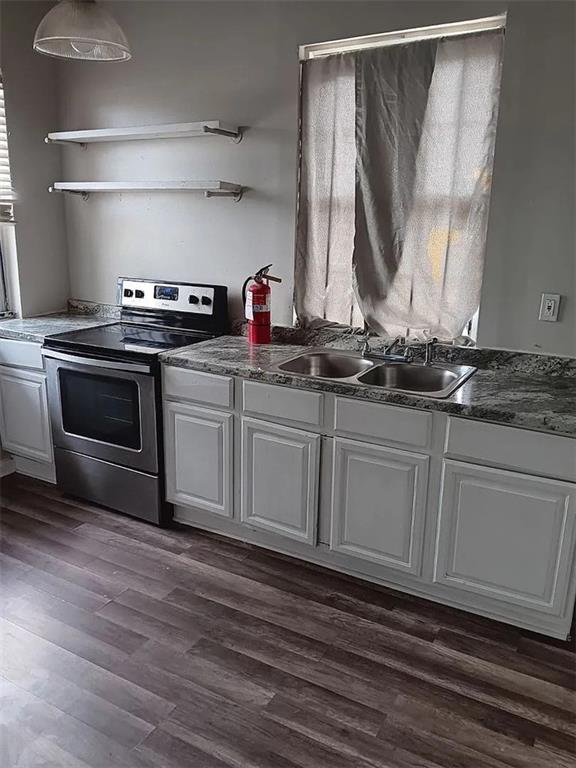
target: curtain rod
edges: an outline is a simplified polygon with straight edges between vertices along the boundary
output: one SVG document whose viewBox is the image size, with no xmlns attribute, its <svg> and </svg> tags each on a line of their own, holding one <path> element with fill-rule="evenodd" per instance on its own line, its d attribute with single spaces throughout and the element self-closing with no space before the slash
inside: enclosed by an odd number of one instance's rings
<svg viewBox="0 0 576 768">
<path fill-rule="evenodd" d="M 319 43 L 299 46 L 299 59 L 304 60 L 353 51 L 397 45 L 404 43 L 436 38 L 463 35 L 504 28 L 506 24 L 506 12 L 500 15 L 479 19 L 414 28 Z"/>
</svg>

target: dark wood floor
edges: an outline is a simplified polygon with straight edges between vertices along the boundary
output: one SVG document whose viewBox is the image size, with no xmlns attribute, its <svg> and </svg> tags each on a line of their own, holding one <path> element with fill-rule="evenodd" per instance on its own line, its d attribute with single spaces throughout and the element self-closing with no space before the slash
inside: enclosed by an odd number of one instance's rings
<svg viewBox="0 0 576 768">
<path fill-rule="evenodd" d="M 53 487 L 15 475 L 2 481 L 1 539 L 0 768 L 127 768 L 135 766 L 149 768 L 295 768 L 497 768 L 502 767 L 571 768 L 575 767 L 575 656 L 569 644 L 554 641 L 350 579 L 260 550 L 188 529 L 165 531 L 62 496 Z"/>
</svg>

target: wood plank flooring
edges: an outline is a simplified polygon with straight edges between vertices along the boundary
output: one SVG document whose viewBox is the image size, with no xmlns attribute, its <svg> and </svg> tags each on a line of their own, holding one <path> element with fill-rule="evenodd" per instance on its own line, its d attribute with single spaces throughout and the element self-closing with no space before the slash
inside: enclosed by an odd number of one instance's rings
<svg viewBox="0 0 576 768">
<path fill-rule="evenodd" d="M 2 481 L 0 521 L 1 612 L 0 617 L 0 768 L 505 768 L 573 768 L 576 764 L 576 657 L 573 646 L 370 585 L 301 562 L 190 529 L 162 530 L 62 495 L 52 486 L 14 475 Z"/>
</svg>

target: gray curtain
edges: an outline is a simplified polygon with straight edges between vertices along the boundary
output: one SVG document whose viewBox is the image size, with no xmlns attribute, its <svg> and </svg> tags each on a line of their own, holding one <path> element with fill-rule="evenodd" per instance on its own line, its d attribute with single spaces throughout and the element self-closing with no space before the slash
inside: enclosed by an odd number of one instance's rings
<svg viewBox="0 0 576 768">
<path fill-rule="evenodd" d="M 404 251 L 406 234 L 412 208 L 417 160 L 437 48 L 437 40 L 428 40 L 378 49 L 356 55 L 356 148 L 355 233 L 353 255 L 355 283 L 364 317 L 370 328 L 381 330 L 378 309 L 394 282 Z"/>
<path fill-rule="evenodd" d="M 302 155 L 298 222 L 295 294 L 297 315 L 303 323 L 330 321 L 359 325 L 363 316 L 371 328 L 382 335 L 437 336 L 448 340 L 459 336 L 479 306 L 499 92 L 503 30 L 460 37 L 412 43 L 305 62 L 302 85 Z M 342 152 L 348 159 L 346 175 L 340 173 Z M 319 95 L 331 92 L 335 98 L 330 103 Z M 354 160 L 354 180 L 350 172 L 351 156 Z M 354 139 L 349 135 L 352 118 L 354 122 Z M 354 88 L 353 109 L 349 95 Z"/>
<path fill-rule="evenodd" d="M 327 320 L 347 325 L 362 325 L 362 316 L 355 297 L 353 279 L 354 217 L 356 149 L 355 144 L 355 57 L 349 54 L 332 56 L 304 63 L 302 74 L 303 95 L 302 104 L 300 186 L 295 262 L 295 308 L 301 323 L 309 325 Z"/>
</svg>

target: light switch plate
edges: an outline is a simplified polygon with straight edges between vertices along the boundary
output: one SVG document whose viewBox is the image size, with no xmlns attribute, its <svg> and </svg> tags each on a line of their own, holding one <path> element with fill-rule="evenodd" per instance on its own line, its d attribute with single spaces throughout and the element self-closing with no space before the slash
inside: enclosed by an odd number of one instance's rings
<svg viewBox="0 0 576 768">
<path fill-rule="evenodd" d="M 556 322 L 558 319 L 559 308 L 561 296 L 558 294 L 542 293 L 539 316 L 539 320 L 550 322 Z"/>
</svg>

